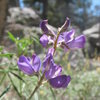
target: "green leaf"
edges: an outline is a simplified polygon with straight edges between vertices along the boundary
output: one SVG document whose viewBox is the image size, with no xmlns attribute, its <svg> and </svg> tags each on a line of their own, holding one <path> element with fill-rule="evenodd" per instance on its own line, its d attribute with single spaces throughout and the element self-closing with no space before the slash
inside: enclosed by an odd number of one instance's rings
<svg viewBox="0 0 100 100">
<path fill-rule="evenodd" d="M 51 86 L 50 89 L 50 90 L 54 99 L 55 100 L 56 100 L 56 96 Z"/>
<path fill-rule="evenodd" d="M 8 32 L 9 38 L 14 42 L 16 42 L 16 39 L 11 32 Z"/>
<path fill-rule="evenodd" d="M 21 96 L 19 92 L 12 79 L 10 75 L 8 73 L 8 76 L 10 80 L 10 82 L 11 82 L 14 89 L 20 98 Z"/>
<path fill-rule="evenodd" d="M 15 54 L 11 53 L 6 53 L 4 54 L 0 54 L 0 57 L 5 57 L 10 58 Z"/>
<path fill-rule="evenodd" d="M 6 76 L 5 72 L 1 80 L 0 81 L 0 87 L 3 82 Z"/>
<path fill-rule="evenodd" d="M 33 40 L 38 44 L 40 45 L 39 39 L 37 37 L 33 36 Z"/>
<path fill-rule="evenodd" d="M 24 82 L 25 84 L 25 81 L 18 75 L 16 73 L 10 72 L 12 74 L 20 80 Z"/>
<path fill-rule="evenodd" d="M 10 84 L 2 93 L 0 96 L 0 98 L 4 96 L 9 90 L 11 86 Z"/>
</svg>

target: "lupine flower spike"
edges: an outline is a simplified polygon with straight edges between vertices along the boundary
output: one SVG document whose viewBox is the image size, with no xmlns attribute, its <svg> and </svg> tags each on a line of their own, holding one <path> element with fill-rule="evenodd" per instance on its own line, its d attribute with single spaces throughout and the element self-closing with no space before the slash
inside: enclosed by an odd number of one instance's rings
<svg viewBox="0 0 100 100">
<path fill-rule="evenodd" d="M 40 38 L 40 42 L 42 46 L 46 48 L 48 44 L 52 43 L 51 44 L 53 45 L 52 48 L 49 48 L 45 58 L 43 61 L 42 74 L 42 76 L 40 76 L 40 79 L 31 95 L 29 96 L 28 100 L 32 99 L 31 98 L 37 90 L 41 85 L 45 78 L 53 88 L 66 88 L 70 82 L 71 80 L 71 79 L 70 75 L 63 75 L 62 72 L 63 69 L 62 68 L 60 65 L 55 64 L 53 57 L 57 47 L 60 47 L 64 49 L 64 51 L 74 50 L 76 49 L 83 48 L 85 44 L 85 37 L 86 36 L 82 35 L 76 37 L 74 36 L 75 32 L 75 30 L 73 29 L 69 31 L 68 32 L 69 25 L 70 27 L 70 22 L 69 18 L 66 18 L 66 20 L 64 24 L 63 23 L 62 27 L 58 28 L 58 32 L 56 33 L 52 31 L 49 27 L 47 27 L 48 22 L 47 20 L 43 20 L 40 24 L 40 27 L 43 33 L 43 34 Z M 27 57 L 23 56 L 23 55 L 19 57 L 18 64 L 19 69 L 24 73 L 28 75 L 33 75 L 39 72 L 41 67 L 41 62 L 39 58 L 35 53 L 32 57 L 32 58 Z"/>
</svg>

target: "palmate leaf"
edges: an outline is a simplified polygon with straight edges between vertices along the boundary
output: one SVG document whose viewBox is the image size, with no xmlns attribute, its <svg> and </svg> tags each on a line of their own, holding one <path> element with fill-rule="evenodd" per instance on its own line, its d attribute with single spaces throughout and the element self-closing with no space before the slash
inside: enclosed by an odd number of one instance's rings
<svg viewBox="0 0 100 100">
<path fill-rule="evenodd" d="M 0 98 L 1 98 L 8 92 L 11 86 L 12 85 L 8 85 L 7 89 L 6 87 L 5 90 L 1 93 Z"/>
</svg>

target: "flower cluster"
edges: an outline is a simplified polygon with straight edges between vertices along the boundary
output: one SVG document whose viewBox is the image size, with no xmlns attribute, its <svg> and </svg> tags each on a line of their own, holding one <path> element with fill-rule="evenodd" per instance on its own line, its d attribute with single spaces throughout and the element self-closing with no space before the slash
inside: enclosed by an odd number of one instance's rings
<svg viewBox="0 0 100 100">
<path fill-rule="evenodd" d="M 85 39 L 84 35 L 81 35 L 75 38 L 74 35 L 75 35 L 75 31 L 73 28 L 71 31 L 67 31 L 67 30 L 70 25 L 69 19 L 67 17 L 66 20 L 64 24 L 61 28 L 60 27 L 58 31 L 59 33 L 60 34 L 55 33 L 49 29 L 46 25 L 47 24 L 47 20 L 43 20 L 40 24 L 41 30 L 42 28 L 43 33 L 42 37 L 40 39 L 40 43 L 41 43 L 43 47 L 46 47 L 49 43 L 53 42 L 51 43 L 55 44 L 56 47 L 61 46 L 63 48 L 64 48 L 65 51 L 67 51 L 71 49 L 72 50 L 80 48 L 83 48 L 85 44 Z M 57 42 L 56 44 L 54 43 Z"/>
<path fill-rule="evenodd" d="M 71 78 L 70 78 L 69 74 L 68 76 L 64 75 L 61 74 L 62 70 L 62 67 L 61 66 L 54 63 L 53 56 L 50 51 L 54 51 L 55 50 L 51 50 L 53 49 L 52 47 L 51 49 L 50 48 L 46 57 L 43 62 L 43 73 L 45 70 L 45 76 L 48 81 L 52 87 L 57 88 L 62 88 L 60 87 L 64 88 L 67 87 L 68 83 L 69 83 Z"/>
<path fill-rule="evenodd" d="M 60 47 L 64 49 L 64 51 L 75 50 L 73 49 L 83 48 L 85 44 L 85 39 L 84 35 L 81 35 L 77 37 L 74 37 L 75 31 L 73 28 L 71 31 L 67 31 L 69 26 L 70 26 L 70 23 L 69 18 L 66 18 L 66 20 L 62 27 L 58 29 L 58 32 L 56 33 L 52 31 L 52 30 L 47 27 L 48 22 L 47 20 L 43 20 L 40 24 L 40 26 L 43 32 L 43 34 L 40 39 L 40 44 L 41 42 L 42 46 L 46 48 L 48 44 L 52 43 L 53 45 L 53 47 L 48 49 L 48 51 L 44 60 L 42 64 L 43 65 L 42 72 L 45 78 L 53 88 L 66 88 L 68 85 L 71 79 L 72 78 L 68 75 L 62 75 L 62 67 L 59 65 L 55 64 L 53 57 L 57 47 Z M 38 74 L 40 70 L 41 66 L 41 62 L 39 58 L 35 53 L 32 57 L 32 58 L 27 57 L 23 56 L 20 56 L 20 57 L 18 61 L 18 66 L 21 71 L 28 75 L 31 75 Z"/>
</svg>

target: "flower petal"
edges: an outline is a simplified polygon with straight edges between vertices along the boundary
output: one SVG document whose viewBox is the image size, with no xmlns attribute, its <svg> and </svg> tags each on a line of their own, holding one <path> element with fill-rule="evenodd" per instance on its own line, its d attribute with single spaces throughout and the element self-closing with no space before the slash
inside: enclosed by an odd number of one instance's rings
<svg viewBox="0 0 100 100">
<path fill-rule="evenodd" d="M 48 20 L 43 20 L 40 24 L 40 26 L 43 32 L 46 34 L 48 33 L 48 29 L 46 25 L 48 22 Z"/>
<path fill-rule="evenodd" d="M 66 88 L 68 85 L 71 79 L 71 77 L 70 76 L 62 75 L 60 76 L 58 76 L 54 78 L 50 79 L 49 80 L 50 85 L 54 88 Z"/>
<path fill-rule="evenodd" d="M 52 55 L 50 54 L 48 54 L 44 60 L 43 63 L 43 72 L 49 68 L 50 67 L 50 63 L 51 59 L 53 59 Z"/>
<path fill-rule="evenodd" d="M 28 75 L 32 75 L 34 72 L 34 70 L 33 70 L 31 65 L 30 62 L 29 58 L 27 58 L 24 56 L 20 56 L 18 63 L 17 63 L 20 70 L 26 74 Z"/>
<path fill-rule="evenodd" d="M 66 44 L 67 43 L 73 40 L 74 38 L 75 30 L 74 29 L 70 30 L 72 31 L 66 32 L 63 33 Z"/>
<path fill-rule="evenodd" d="M 59 36 L 57 41 L 57 45 L 58 44 L 62 42 L 64 42 L 64 39 L 62 34 L 60 35 Z"/>
<path fill-rule="evenodd" d="M 41 43 L 43 47 L 46 47 L 49 41 L 47 35 L 44 34 L 40 39 L 40 43 Z"/>
<path fill-rule="evenodd" d="M 54 63 L 53 58 L 50 62 L 50 68 L 46 71 L 45 75 L 46 79 L 54 78 L 55 77 L 61 74 L 62 69 L 61 66 L 59 66 L 55 64 Z"/>
<path fill-rule="evenodd" d="M 32 61 L 32 67 L 36 73 L 37 72 L 39 71 L 41 66 L 41 62 L 39 58 L 35 53 L 32 57 L 33 58 Z"/>
<path fill-rule="evenodd" d="M 50 48 L 48 51 L 47 55 L 51 54 L 53 57 L 54 52 L 54 48 Z"/>
<path fill-rule="evenodd" d="M 85 36 L 83 35 L 79 35 L 81 36 L 76 37 L 74 40 L 69 43 L 68 42 L 68 47 L 72 49 L 81 48 L 83 48 L 85 45 Z"/>
<path fill-rule="evenodd" d="M 62 27 L 61 28 L 61 32 L 63 32 L 67 30 L 67 29 L 70 25 L 70 21 L 68 17 L 67 17 Z"/>
</svg>

